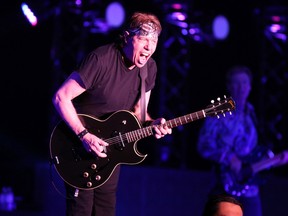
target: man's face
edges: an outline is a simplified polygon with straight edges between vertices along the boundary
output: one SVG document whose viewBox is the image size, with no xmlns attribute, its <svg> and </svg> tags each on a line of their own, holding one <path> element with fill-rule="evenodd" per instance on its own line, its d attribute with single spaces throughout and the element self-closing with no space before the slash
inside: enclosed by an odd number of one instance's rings
<svg viewBox="0 0 288 216">
<path fill-rule="evenodd" d="M 237 101 L 241 102 L 245 102 L 249 95 L 251 89 L 251 85 L 250 80 L 247 74 L 243 72 L 244 73 L 238 73 L 232 76 L 231 79 L 230 84 L 229 82 L 228 87 L 232 97 Z"/>
<path fill-rule="evenodd" d="M 147 24 L 144 24 L 139 30 L 135 31 L 135 35 L 131 37 L 129 37 L 126 46 L 125 51 L 126 49 L 126 57 L 135 65 L 140 68 L 144 66 L 148 60 L 152 55 L 155 51 L 157 46 L 158 40 L 158 35 L 156 31 L 151 27 Z"/>
<path fill-rule="evenodd" d="M 240 206 L 229 202 L 221 202 L 220 204 L 219 202 L 219 207 L 218 212 L 214 215 L 217 216 L 243 216 L 243 214 L 242 210 Z"/>
</svg>

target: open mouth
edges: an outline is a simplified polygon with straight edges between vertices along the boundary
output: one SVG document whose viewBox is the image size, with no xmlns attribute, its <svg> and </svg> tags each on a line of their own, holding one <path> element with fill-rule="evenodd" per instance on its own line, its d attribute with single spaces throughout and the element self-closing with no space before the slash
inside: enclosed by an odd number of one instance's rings
<svg viewBox="0 0 288 216">
<path fill-rule="evenodd" d="M 145 53 L 141 53 L 140 56 L 139 60 L 141 64 L 147 63 L 146 62 L 149 56 L 149 54 Z"/>
</svg>

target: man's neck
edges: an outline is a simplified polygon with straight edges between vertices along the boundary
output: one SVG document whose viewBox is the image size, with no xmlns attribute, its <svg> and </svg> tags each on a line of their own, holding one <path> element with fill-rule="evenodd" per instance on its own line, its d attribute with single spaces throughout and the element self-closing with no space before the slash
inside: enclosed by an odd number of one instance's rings
<svg viewBox="0 0 288 216">
<path fill-rule="evenodd" d="M 135 68 L 135 64 L 128 58 L 127 59 L 127 55 L 125 53 L 124 47 L 121 51 L 122 59 L 122 60 L 127 68 L 130 70 L 134 69 Z"/>
</svg>

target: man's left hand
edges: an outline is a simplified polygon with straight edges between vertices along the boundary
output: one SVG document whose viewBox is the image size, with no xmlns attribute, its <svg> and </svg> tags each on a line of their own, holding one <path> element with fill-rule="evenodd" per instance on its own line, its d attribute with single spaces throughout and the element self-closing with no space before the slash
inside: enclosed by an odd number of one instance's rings
<svg viewBox="0 0 288 216">
<path fill-rule="evenodd" d="M 154 134 L 155 138 L 159 139 L 163 137 L 168 134 L 171 134 L 172 133 L 172 129 L 167 126 L 166 124 L 166 120 L 163 118 L 159 118 L 155 120 L 152 123 Z"/>
</svg>

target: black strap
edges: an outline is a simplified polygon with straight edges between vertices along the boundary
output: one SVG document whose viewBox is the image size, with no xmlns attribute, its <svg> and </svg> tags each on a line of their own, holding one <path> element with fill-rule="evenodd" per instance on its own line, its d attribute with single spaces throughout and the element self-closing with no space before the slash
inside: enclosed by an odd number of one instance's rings
<svg viewBox="0 0 288 216">
<path fill-rule="evenodd" d="M 140 72 L 141 82 L 141 90 L 140 107 L 141 121 L 143 124 L 146 120 L 146 109 L 145 92 L 146 94 L 145 81 L 146 79 L 148 74 L 147 67 L 147 63 L 141 68 Z"/>
<path fill-rule="evenodd" d="M 81 139 L 88 133 L 89 133 L 87 129 L 86 128 L 78 134 L 77 135 L 78 138 Z"/>
</svg>

